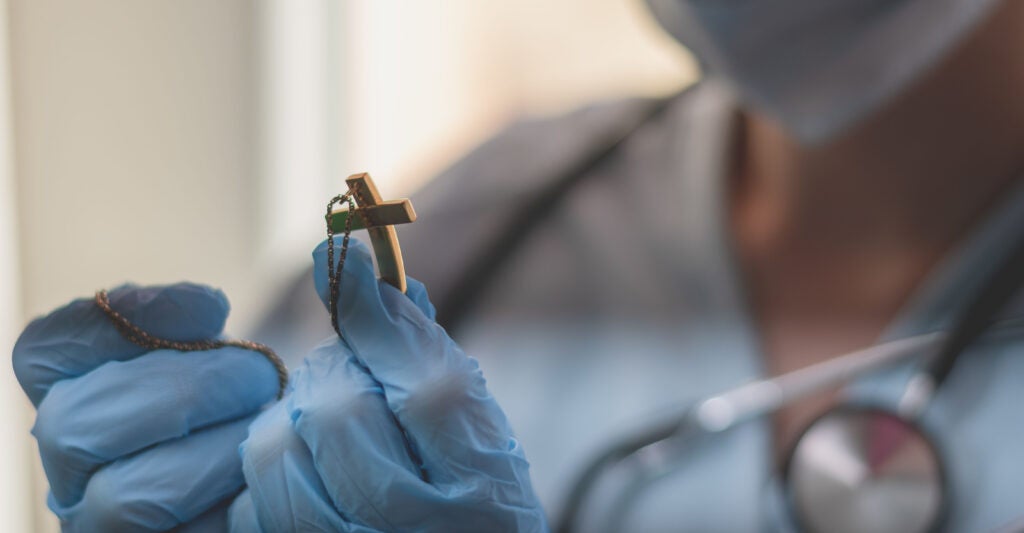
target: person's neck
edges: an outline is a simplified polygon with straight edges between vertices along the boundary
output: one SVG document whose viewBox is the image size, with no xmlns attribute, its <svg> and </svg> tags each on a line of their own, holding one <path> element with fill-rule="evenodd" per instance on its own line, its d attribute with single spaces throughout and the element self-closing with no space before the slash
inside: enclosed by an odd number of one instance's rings
<svg viewBox="0 0 1024 533">
<path fill-rule="evenodd" d="M 949 58 L 885 108 L 837 139 L 819 146 L 801 146 L 770 121 L 756 114 L 746 114 L 740 171 L 734 185 L 734 203 L 740 210 L 738 220 L 750 244 L 771 249 L 813 250 L 823 255 L 860 253 L 867 250 L 898 249 L 930 256 L 944 252 L 965 233 L 1024 171 L 1024 41 L 1024 2 L 1008 1 L 985 22 Z"/>
<path fill-rule="evenodd" d="M 770 121 L 756 114 L 745 114 L 736 151 L 738 163 L 730 187 L 730 218 L 733 238 L 767 367 L 772 374 L 782 374 L 873 342 L 944 254 L 967 234 L 1024 171 L 1024 25 L 1024 1 L 1009 0 L 936 69 L 883 109 L 838 139 L 821 146 L 801 146 Z M 778 449 L 822 408 L 834 402 L 836 391 L 829 391 L 782 410 L 775 418 Z"/>
</svg>

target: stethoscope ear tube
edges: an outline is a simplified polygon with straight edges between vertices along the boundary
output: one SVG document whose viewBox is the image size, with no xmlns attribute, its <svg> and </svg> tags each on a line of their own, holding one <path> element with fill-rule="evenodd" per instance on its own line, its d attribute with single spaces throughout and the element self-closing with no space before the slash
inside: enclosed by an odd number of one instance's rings
<svg viewBox="0 0 1024 533">
<path fill-rule="evenodd" d="M 666 422 L 662 422 L 642 433 L 633 435 L 608 447 L 601 453 L 593 458 L 574 482 L 563 505 L 563 509 L 553 530 L 556 533 L 571 533 L 577 530 L 579 514 L 591 489 L 606 470 L 645 447 L 671 438 L 679 433 L 681 425 L 677 417 Z"/>
<path fill-rule="evenodd" d="M 927 370 L 932 380 L 932 389 L 938 389 L 949 375 L 958 358 L 970 345 L 996 321 L 998 315 L 1024 284 L 1024 230 L 1014 247 L 989 278 L 983 287 L 964 309 L 954 327 L 950 329 L 949 337 Z"/>
</svg>

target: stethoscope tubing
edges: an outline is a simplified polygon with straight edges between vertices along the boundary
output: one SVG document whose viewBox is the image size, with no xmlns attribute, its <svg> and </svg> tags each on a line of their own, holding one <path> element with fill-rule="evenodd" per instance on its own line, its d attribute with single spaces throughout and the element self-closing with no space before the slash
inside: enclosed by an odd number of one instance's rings
<svg viewBox="0 0 1024 533">
<path fill-rule="evenodd" d="M 695 410 L 692 421 L 700 430 L 710 433 L 721 432 L 745 421 L 767 415 L 799 399 L 820 391 L 851 381 L 865 374 L 923 354 L 934 354 L 948 339 L 947 332 L 932 332 L 883 343 L 849 353 L 775 377 L 755 381 L 703 400 Z"/>
<path fill-rule="evenodd" d="M 590 489 L 605 471 L 628 458 L 636 457 L 645 470 L 652 472 L 665 469 L 685 446 L 685 442 L 695 436 L 722 433 L 747 421 L 761 417 L 810 394 L 851 381 L 882 368 L 934 353 L 949 338 L 946 332 L 930 332 L 883 343 L 842 355 L 780 376 L 753 381 L 699 401 L 696 406 L 651 427 L 614 443 L 593 459 L 572 486 L 554 531 L 561 533 L 576 531 L 578 517 Z"/>
<path fill-rule="evenodd" d="M 678 456 L 681 442 L 695 434 L 721 433 L 743 422 L 767 415 L 790 403 L 815 392 L 847 382 L 872 371 L 923 353 L 934 354 L 929 362 L 908 381 L 897 414 L 911 421 L 922 413 L 968 347 L 984 333 L 998 324 L 997 316 L 1024 283 L 1024 235 L 987 278 L 985 285 L 967 304 L 948 332 L 932 332 L 875 345 L 776 377 L 755 381 L 703 400 L 682 415 L 616 442 L 591 461 L 572 486 L 555 529 L 557 533 L 569 533 L 575 530 L 579 513 L 590 489 L 607 469 L 629 458 L 639 456 L 648 471 L 658 471 L 657 464 Z"/>
</svg>

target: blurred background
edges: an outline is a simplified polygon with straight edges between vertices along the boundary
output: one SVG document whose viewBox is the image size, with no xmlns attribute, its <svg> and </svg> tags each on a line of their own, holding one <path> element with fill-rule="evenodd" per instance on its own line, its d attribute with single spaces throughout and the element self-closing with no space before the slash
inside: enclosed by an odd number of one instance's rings
<svg viewBox="0 0 1024 533">
<path fill-rule="evenodd" d="M 639 0 L 419 0 L 413 2 L 394 0 L 145 0 L 0 0 L 0 346 L 6 354 L 29 318 L 99 289 L 128 281 L 149 284 L 188 279 L 222 287 L 233 301 L 230 331 L 242 334 L 286 283 L 307 266 L 310 249 L 322 239 L 322 208 L 350 172 L 370 171 L 388 196 L 408 195 L 465 152 L 518 116 L 561 113 L 597 100 L 634 95 L 659 95 L 680 89 L 696 77 L 694 61 L 658 29 Z M 33 412 L 14 379 L 9 362 L 0 367 L 0 531 L 56 531 L 56 524 L 44 506 L 45 487 L 29 432 Z"/>
</svg>

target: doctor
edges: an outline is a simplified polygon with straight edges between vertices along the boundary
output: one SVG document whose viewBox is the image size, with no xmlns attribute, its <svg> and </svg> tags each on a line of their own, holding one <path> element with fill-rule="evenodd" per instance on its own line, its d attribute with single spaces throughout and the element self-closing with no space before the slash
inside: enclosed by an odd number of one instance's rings
<svg viewBox="0 0 1024 533">
<path fill-rule="evenodd" d="M 452 301 L 466 263 L 498 235 L 519 204 L 566 173 L 595 146 L 625 130 L 629 137 L 587 168 L 572 191 L 462 311 L 457 344 L 439 327 L 423 284 L 412 283 L 407 296 L 376 280 L 366 247 L 354 245 L 343 273 L 339 338 L 300 294 L 278 308 L 262 338 L 285 352 L 327 337 L 299 364 L 284 400 L 273 402 L 277 378 L 263 357 L 229 347 L 214 353 L 143 352 L 121 338 L 89 300 L 79 300 L 29 324 L 15 348 L 14 369 L 38 412 L 35 432 L 51 489 L 49 504 L 67 531 L 158 530 L 208 531 L 545 530 L 545 510 L 557 513 L 571 478 L 602 444 L 653 414 L 756 378 L 790 371 L 877 341 L 945 328 L 1024 228 L 1024 40 L 1024 1 L 958 0 L 708 2 L 695 0 L 650 0 L 657 19 L 707 65 L 706 79 L 652 113 L 650 102 L 630 101 L 597 106 L 558 119 L 517 124 L 454 167 L 419 195 L 421 221 L 402 232 L 410 274 L 424 282 L 436 303 Z M 630 531 L 754 531 L 791 529 L 778 489 L 777 466 L 800 427 L 839 398 L 895 403 L 912 369 L 905 364 L 799 402 L 767 420 L 743 425 L 688 459 L 613 520 Z M 1024 298 L 1000 316 L 1012 325 L 973 347 L 922 419 L 944 450 L 955 498 L 945 524 L 949 531 L 992 531 L 1024 516 L 1023 410 L 1017 407 L 1024 378 Z M 184 284 L 166 287 L 123 287 L 111 292 L 112 305 L 153 334 L 185 340 L 217 336 L 229 310 L 223 294 L 203 286 Z M 326 298 L 326 255 L 322 244 L 314 253 L 316 294 Z"/>
</svg>

